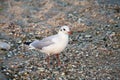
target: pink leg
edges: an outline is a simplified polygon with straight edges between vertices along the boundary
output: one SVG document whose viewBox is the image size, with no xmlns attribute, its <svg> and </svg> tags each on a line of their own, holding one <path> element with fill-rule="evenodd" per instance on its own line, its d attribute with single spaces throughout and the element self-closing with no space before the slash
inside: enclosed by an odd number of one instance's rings
<svg viewBox="0 0 120 80">
<path fill-rule="evenodd" d="M 56 57 L 58 61 L 58 66 L 62 65 L 61 64 L 59 57 L 59 54 L 56 54 Z"/>
</svg>

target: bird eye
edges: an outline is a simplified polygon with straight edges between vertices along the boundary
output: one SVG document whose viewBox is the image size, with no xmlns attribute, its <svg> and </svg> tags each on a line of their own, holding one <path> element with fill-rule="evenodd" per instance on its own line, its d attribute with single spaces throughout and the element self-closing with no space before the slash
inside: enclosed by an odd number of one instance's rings
<svg viewBox="0 0 120 80">
<path fill-rule="evenodd" d="M 64 27 L 63 30 L 65 31 Z"/>
</svg>

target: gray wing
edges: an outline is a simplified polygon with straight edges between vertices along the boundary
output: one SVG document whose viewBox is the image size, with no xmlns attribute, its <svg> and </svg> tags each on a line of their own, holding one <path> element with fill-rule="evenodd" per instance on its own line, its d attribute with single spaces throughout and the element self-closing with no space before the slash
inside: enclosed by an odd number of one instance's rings
<svg viewBox="0 0 120 80">
<path fill-rule="evenodd" d="M 55 35 L 53 36 L 48 37 L 41 39 L 43 40 L 37 40 L 33 41 L 30 45 L 38 49 L 42 49 L 44 47 L 48 46 L 52 44 L 53 44 L 55 43 L 51 40 L 55 37 L 57 36 Z"/>
</svg>

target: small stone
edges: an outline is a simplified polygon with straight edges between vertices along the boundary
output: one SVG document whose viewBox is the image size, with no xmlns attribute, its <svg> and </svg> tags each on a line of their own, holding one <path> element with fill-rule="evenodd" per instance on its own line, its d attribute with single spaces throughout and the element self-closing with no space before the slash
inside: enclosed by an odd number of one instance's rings
<svg viewBox="0 0 120 80">
<path fill-rule="evenodd" d="M 59 74 L 59 71 L 54 71 L 53 73 L 55 74 Z"/>
<path fill-rule="evenodd" d="M 38 68 L 38 70 L 42 72 L 43 71 L 45 71 L 45 68 Z"/>
<path fill-rule="evenodd" d="M 18 77 L 19 76 L 15 74 L 14 77 Z"/>
<path fill-rule="evenodd" d="M 110 38 L 111 37 L 115 36 L 115 32 L 113 32 L 110 34 Z"/>
<path fill-rule="evenodd" d="M 87 57 L 90 55 L 86 54 L 86 58 Z"/>
<path fill-rule="evenodd" d="M 110 25 L 106 25 L 105 27 L 110 27 Z"/>
<path fill-rule="evenodd" d="M 99 55 L 99 53 L 96 53 L 96 57 L 100 56 Z"/>
<path fill-rule="evenodd" d="M 84 21 L 82 18 L 79 18 L 77 22 L 80 23 Z"/>
<path fill-rule="evenodd" d="M 8 71 L 6 74 L 7 75 L 9 75 Z"/>
<path fill-rule="evenodd" d="M 106 78 L 110 80 L 112 78 L 108 77 Z"/>
<path fill-rule="evenodd" d="M 117 17 L 117 19 L 120 19 L 120 17 Z"/>
<path fill-rule="evenodd" d="M 74 68 L 77 66 L 73 65 L 71 66 Z"/>
<path fill-rule="evenodd" d="M 78 49 L 77 51 L 76 49 L 75 53 L 79 53 Z"/>
<path fill-rule="evenodd" d="M 60 75 L 64 76 L 66 74 L 64 72 Z"/>
<path fill-rule="evenodd" d="M 7 50 L 9 50 L 10 49 L 10 45 L 9 44 L 4 42 L 0 42 L 0 49 Z"/>
<path fill-rule="evenodd" d="M 91 38 L 93 36 L 89 35 L 85 35 L 86 38 Z"/>
<path fill-rule="evenodd" d="M 16 43 L 22 43 L 22 41 L 20 40 Z"/>
</svg>

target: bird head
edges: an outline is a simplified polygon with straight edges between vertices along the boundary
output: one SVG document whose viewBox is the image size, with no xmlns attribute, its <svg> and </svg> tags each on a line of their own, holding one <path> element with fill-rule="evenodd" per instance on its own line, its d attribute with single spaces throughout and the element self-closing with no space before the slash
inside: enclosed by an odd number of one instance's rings
<svg viewBox="0 0 120 80">
<path fill-rule="evenodd" d="M 71 32 L 69 27 L 67 26 L 62 26 L 59 31 L 59 33 L 70 34 L 72 34 L 72 32 Z"/>
</svg>

